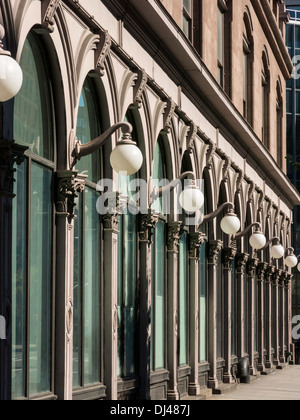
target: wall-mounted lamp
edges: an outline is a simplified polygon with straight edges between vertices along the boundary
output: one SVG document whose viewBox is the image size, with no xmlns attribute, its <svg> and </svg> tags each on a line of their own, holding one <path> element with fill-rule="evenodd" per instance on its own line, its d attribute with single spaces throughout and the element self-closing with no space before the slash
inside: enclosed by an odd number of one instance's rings
<svg viewBox="0 0 300 420">
<path fill-rule="evenodd" d="M 251 246 L 254 250 L 258 250 L 263 249 L 266 245 L 266 238 L 264 234 L 262 232 L 262 228 L 260 223 L 256 222 L 250 225 L 243 231 L 237 234 L 233 237 L 233 240 L 238 240 L 245 236 L 254 226 L 256 228 L 255 232 L 250 236 L 249 242 Z"/>
<path fill-rule="evenodd" d="M 285 255 L 285 265 L 290 268 L 292 268 L 296 267 L 298 263 L 298 259 L 294 253 L 294 248 L 291 247 L 287 249 Z"/>
<path fill-rule="evenodd" d="M 126 122 L 120 122 L 111 127 L 100 136 L 88 143 L 82 144 L 76 137 L 71 154 L 71 168 L 73 168 L 82 157 L 87 156 L 99 150 L 110 138 L 118 129 L 121 129 L 123 135 L 118 142 L 110 157 L 110 163 L 114 170 L 119 173 L 126 173 L 127 175 L 131 175 L 139 171 L 143 162 L 143 156 L 140 150 L 132 139 L 131 132 L 132 134 L 133 129 L 131 124 Z"/>
<path fill-rule="evenodd" d="M 274 237 L 266 243 L 266 244 L 262 249 L 262 250 L 266 249 L 272 242 L 271 255 L 271 257 L 275 259 L 280 259 L 284 257 L 285 253 L 284 247 L 281 245 L 279 237 Z"/>
<path fill-rule="evenodd" d="M 224 216 L 220 224 L 220 226 L 223 232 L 228 235 L 234 235 L 240 230 L 241 224 L 240 220 L 234 212 L 234 204 L 230 202 L 226 203 L 222 204 L 218 209 L 210 214 L 204 216 L 203 221 L 203 223 L 207 223 L 211 221 L 216 217 L 224 210 L 227 208 L 228 210 L 227 214 Z"/>
<path fill-rule="evenodd" d="M 13 98 L 18 93 L 21 88 L 23 81 L 23 74 L 21 68 L 17 62 L 11 57 L 11 53 L 3 49 L 3 45 L 2 41 L 5 35 L 5 31 L 2 25 L 0 25 L 0 102 L 4 102 L 9 100 Z"/>
<path fill-rule="evenodd" d="M 185 179 L 187 179 L 187 185 L 181 193 L 179 197 L 179 201 L 182 208 L 186 211 L 190 213 L 194 213 L 198 210 L 201 209 L 204 203 L 204 197 L 201 191 L 196 185 L 195 179 L 195 175 L 191 172 L 185 172 L 176 179 L 171 182 L 167 185 L 162 187 L 152 186 L 152 191 L 150 197 L 151 204 L 158 198 L 170 193 L 172 191 Z"/>
</svg>

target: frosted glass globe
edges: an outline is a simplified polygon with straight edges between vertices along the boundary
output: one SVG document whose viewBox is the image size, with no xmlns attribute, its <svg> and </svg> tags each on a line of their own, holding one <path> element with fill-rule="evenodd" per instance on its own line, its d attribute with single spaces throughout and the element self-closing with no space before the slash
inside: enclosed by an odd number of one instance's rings
<svg viewBox="0 0 300 420">
<path fill-rule="evenodd" d="M 236 215 L 232 215 L 228 214 L 222 219 L 221 224 L 221 228 L 224 233 L 229 235 L 234 234 L 235 234 L 240 230 L 241 226 L 240 220 L 239 219 Z"/>
<path fill-rule="evenodd" d="M 281 245 L 274 245 L 271 249 L 271 257 L 275 259 L 279 259 L 283 257 L 285 252 L 283 246 Z"/>
<path fill-rule="evenodd" d="M 250 237 L 249 242 L 250 244 L 253 249 L 258 250 L 263 249 L 265 246 L 267 241 L 265 235 L 259 232 L 256 232 Z"/>
<path fill-rule="evenodd" d="M 137 173 L 140 169 L 143 163 L 143 156 L 139 148 L 133 143 L 129 144 L 125 142 L 122 145 L 121 141 L 112 152 L 110 157 L 110 161 L 111 165 L 116 172 L 121 173 L 119 172 L 127 173 L 128 176 Z"/>
<path fill-rule="evenodd" d="M 17 62 L 13 58 L 8 55 L 0 55 L 0 102 L 3 102 L 9 100 L 14 97 L 18 93 L 21 88 L 23 81 L 23 74 L 21 68 Z"/>
<path fill-rule="evenodd" d="M 300 273 L 300 262 L 297 267 L 297 268 Z"/>
<path fill-rule="evenodd" d="M 181 207 L 188 212 L 194 213 L 202 207 L 204 203 L 204 197 L 202 192 L 198 188 L 186 187 L 182 192 L 180 195 L 179 200 Z"/>
<path fill-rule="evenodd" d="M 297 266 L 298 260 L 296 256 L 295 255 L 291 255 L 287 257 L 285 261 L 286 266 L 290 268 L 293 268 Z"/>
</svg>

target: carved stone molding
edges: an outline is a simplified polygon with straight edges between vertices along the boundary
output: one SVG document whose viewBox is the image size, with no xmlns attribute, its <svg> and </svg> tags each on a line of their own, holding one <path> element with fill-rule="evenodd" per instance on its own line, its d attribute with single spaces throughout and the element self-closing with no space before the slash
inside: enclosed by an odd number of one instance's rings
<svg viewBox="0 0 300 420">
<path fill-rule="evenodd" d="M 179 251 L 180 234 L 180 230 L 182 222 L 171 222 L 169 223 L 168 224 L 168 229 L 167 244 L 167 248 L 168 252 L 178 253 Z"/>
<path fill-rule="evenodd" d="M 55 17 L 56 12 L 61 2 L 61 0 L 44 0 L 41 2 L 42 16 L 42 26 L 48 30 L 49 32 L 53 32 L 54 31 Z"/>
<path fill-rule="evenodd" d="M 167 101 L 167 105 L 165 110 L 164 119 L 164 126 L 163 131 L 167 133 L 169 133 L 171 129 L 172 125 L 172 118 L 175 112 L 176 108 L 176 103 L 170 98 L 168 98 Z"/>
<path fill-rule="evenodd" d="M 210 241 L 208 244 L 208 263 L 211 264 L 216 265 L 218 261 L 219 255 L 220 252 L 223 246 L 223 242 L 219 240 L 215 240 L 217 241 Z"/>
<path fill-rule="evenodd" d="M 140 214 L 139 217 L 139 240 L 142 242 L 148 242 L 150 245 L 152 241 L 152 229 L 154 229 L 155 228 L 158 221 L 158 215 L 154 213 L 153 213 L 151 209 L 150 208 L 148 214 Z"/>
<path fill-rule="evenodd" d="M 237 254 L 237 248 L 233 247 L 229 247 L 231 248 L 224 248 L 222 252 L 222 259 L 223 265 L 226 270 L 228 270 L 232 269 L 232 264 Z"/>
<path fill-rule="evenodd" d="M 66 170 L 68 171 L 56 171 L 56 196 L 55 200 L 56 208 L 56 212 L 66 214 L 70 222 L 75 218 L 75 214 L 74 210 L 76 205 L 75 200 L 80 193 L 84 191 L 85 187 L 86 175 L 79 175 L 77 171 Z"/>
<path fill-rule="evenodd" d="M 192 121 L 190 123 L 190 129 L 188 133 L 187 140 L 187 149 L 191 154 L 194 150 L 194 144 L 196 137 L 198 129 L 197 125 Z"/>
<path fill-rule="evenodd" d="M 96 55 L 96 63 L 95 67 L 98 72 L 99 72 L 101 76 L 104 76 L 105 72 L 105 62 L 110 51 L 110 50 L 112 43 L 112 39 L 108 31 L 107 31 L 100 33 L 100 42 L 99 42 L 95 53 Z"/>
<path fill-rule="evenodd" d="M 238 273 L 244 274 L 244 271 L 249 258 L 249 254 L 243 253 L 238 253 L 235 258 L 236 264 L 236 269 Z"/>
<path fill-rule="evenodd" d="M 217 148 L 215 144 L 211 141 L 210 140 L 209 145 L 207 150 L 206 159 L 206 169 L 210 170 L 212 168 L 213 156 L 214 155 Z"/>
<path fill-rule="evenodd" d="M 147 85 L 148 79 L 147 73 L 144 69 L 140 70 L 138 69 L 137 71 L 138 77 L 136 81 L 135 85 L 133 89 L 133 103 L 137 108 L 141 108 L 142 104 L 142 96 L 144 92 Z"/>
<path fill-rule="evenodd" d="M 202 244 L 203 244 L 205 240 L 205 236 L 203 233 L 199 232 L 189 233 L 189 258 L 194 259 L 199 259 L 200 257 L 200 248 Z"/>
</svg>

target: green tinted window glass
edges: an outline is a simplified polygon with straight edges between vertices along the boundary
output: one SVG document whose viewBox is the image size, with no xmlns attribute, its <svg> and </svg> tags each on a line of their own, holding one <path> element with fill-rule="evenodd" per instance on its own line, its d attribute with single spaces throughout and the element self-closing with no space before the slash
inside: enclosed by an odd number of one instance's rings
<svg viewBox="0 0 300 420">
<path fill-rule="evenodd" d="M 200 267 L 199 271 L 200 277 L 200 300 L 199 304 L 200 322 L 199 321 L 200 328 L 200 332 L 199 336 L 200 344 L 199 348 L 200 350 L 200 362 L 203 362 L 207 360 L 207 300 L 207 287 L 206 264 L 206 243 L 204 242 L 201 247 L 200 252 Z"/>
<path fill-rule="evenodd" d="M 30 34 L 25 42 L 20 62 L 23 73 L 23 84 L 21 90 L 15 98 L 14 115 L 14 135 L 16 142 L 27 146 L 31 152 L 49 160 L 53 161 L 53 130 L 52 121 L 53 113 L 48 74 L 39 43 L 34 35 Z"/>
<path fill-rule="evenodd" d="M 188 325 L 188 317 L 187 298 L 188 300 L 187 291 L 187 234 L 186 232 L 181 235 L 180 242 L 179 268 L 179 364 L 183 365 L 187 364 L 187 347 Z"/>
</svg>

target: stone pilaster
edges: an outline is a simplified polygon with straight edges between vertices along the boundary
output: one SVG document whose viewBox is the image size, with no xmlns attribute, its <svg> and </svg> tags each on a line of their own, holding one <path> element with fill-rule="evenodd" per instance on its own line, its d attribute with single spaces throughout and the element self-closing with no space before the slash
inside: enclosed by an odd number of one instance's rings
<svg viewBox="0 0 300 420">
<path fill-rule="evenodd" d="M 265 364 L 266 368 L 273 368 L 272 344 L 273 329 L 272 326 L 272 309 L 273 311 L 272 304 L 272 277 L 274 274 L 276 267 L 272 265 L 267 267 L 265 274 L 265 279 L 266 289 L 265 287 L 266 295 L 266 300 L 265 298 L 266 306 L 266 316 L 265 323 L 267 330 L 266 338 L 267 336 L 267 341 L 265 345 L 267 351 L 267 355 Z"/>
<path fill-rule="evenodd" d="M 274 302 L 272 327 L 274 335 L 274 358 L 273 363 L 277 368 L 280 364 L 280 353 L 279 348 L 280 350 L 279 337 L 279 279 L 281 275 L 282 271 L 283 270 L 280 270 L 276 269 L 272 276 L 273 292 Z"/>
<path fill-rule="evenodd" d="M 237 332 L 237 354 L 238 358 L 244 357 L 245 353 L 245 335 L 247 330 L 246 325 L 247 315 L 247 309 L 245 305 L 246 287 L 245 270 L 249 255 L 245 253 L 238 253 L 235 258 L 236 264 L 236 273 L 237 295 Z"/>
<path fill-rule="evenodd" d="M 209 330 L 208 335 L 208 360 L 210 364 L 210 369 L 208 383 L 208 387 L 212 389 L 217 389 L 219 384 L 217 376 L 217 327 L 218 329 L 217 320 L 217 315 L 218 311 L 217 304 L 217 264 L 220 257 L 220 252 L 223 246 L 223 241 L 210 241 L 208 244 L 208 294 L 209 298 L 208 303 L 208 326 Z"/>
<path fill-rule="evenodd" d="M 85 176 L 79 176 L 77 171 L 66 170 L 56 172 L 56 185 L 55 189 L 56 193 L 55 201 L 56 209 L 56 225 L 57 229 L 56 248 L 57 252 L 56 267 L 56 303 L 55 307 L 56 313 L 56 321 L 55 330 L 57 343 L 55 357 L 55 370 L 61 374 L 55 376 L 55 393 L 60 400 L 72 400 L 73 353 L 73 277 L 74 255 L 74 235 L 75 199 L 85 188 Z"/>
<path fill-rule="evenodd" d="M 232 265 L 235 258 L 237 254 L 237 250 L 234 246 L 234 248 L 225 248 L 222 253 L 223 265 L 224 287 L 224 346 L 225 368 L 223 378 L 223 383 L 233 383 L 234 381 L 231 372 L 232 341 L 232 306 L 235 302 L 232 302 Z"/>
<path fill-rule="evenodd" d="M 249 259 L 247 264 L 248 284 L 248 347 L 250 367 L 250 371 L 251 375 L 256 375 L 255 358 L 254 359 L 255 351 L 255 336 L 256 332 L 255 327 L 255 298 L 256 276 L 256 270 L 258 263 L 258 259 L 256 258 Z"/>
<path fill-rule="evenodd" d="M 198 376 L 199 352 L 199 268 L 200 248 L 206 237 L 200 232 L 197 232 L 189 234 L 189 311 L 190 315 L 189 322 L 189 363 L 191 368 L 191 372 L 189 384 L 189 395 L 195 396 L 200 395 L 200 386 Z"/>
<path fill-rule="evenodd" d="M 154 214 L 150 211 L 146 214 L 139 214 L 139 228 L 140 254 L 140 286 L 139 305 L 140 321 L 139 325 L 140 331 L 140 342 L 139 346 L 140 352 L 139 368 L 140 374 L 140 378 L 139 395 L 141 400 L 150 400 L 150 351 L 151 329 L 151 254 L 152 234 L 158 220 L 158 216 Z"/>
<path fill-rule="evenodd" d="M 258 298 L 258 311 L 257 313 L 258 319 L 257 319 L 258 345 L 259 356 L 258 369 L 261 373 L 265 371 L 265 364 L 264 353 L 265 345 L 264 341 L 265 335 L 264 310 L 264 288 L 265 272 L 267 268 L 267 263 L 259 263 L 257 267 L 257 276 Z"/>
<path fill-rule="evenodd" d="M 168 294 L 167 311 L 168 326 L 167 331 L 167 347 L 168 369 L 170 373 L 168 388 L 168 399 L 173 400 L 179 400 L 178 381 L 177 377 L 178 359 L 177 345 L 178 343 L 178 260 L 181 222 L 169 222 L 167 228 L 167 262 L 168 266 L 167 285 Z"/>
</svg>

